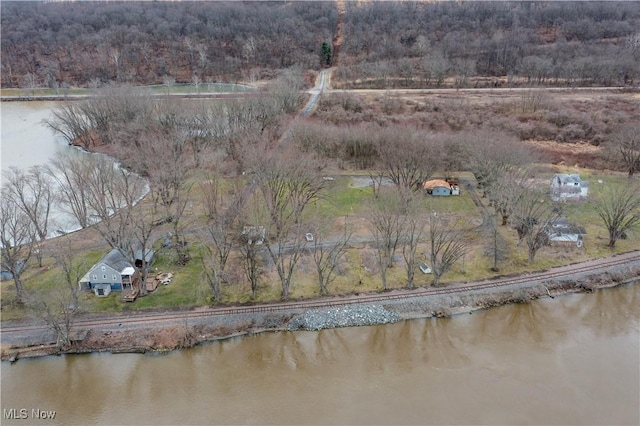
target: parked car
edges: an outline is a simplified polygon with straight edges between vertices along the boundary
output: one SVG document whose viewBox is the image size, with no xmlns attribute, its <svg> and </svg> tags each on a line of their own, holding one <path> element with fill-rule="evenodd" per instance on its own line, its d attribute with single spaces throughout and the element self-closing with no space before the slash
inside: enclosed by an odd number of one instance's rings
<svg viewBox="0 0 640 426">
<path fill-rule="evenodd" d="M 306 241 L 308 242 L 312 242 L 314 241 L 314 237 L 312 233 L 306 233 L 305 236 Z"/>
<path fill-rule="evenodd" d="M 419 266 L 420 270 L 425 274 L 429 274 L 433 272 L 432 271 L 430 267 L 425 263 L 421 263 Z"/>
</svg>

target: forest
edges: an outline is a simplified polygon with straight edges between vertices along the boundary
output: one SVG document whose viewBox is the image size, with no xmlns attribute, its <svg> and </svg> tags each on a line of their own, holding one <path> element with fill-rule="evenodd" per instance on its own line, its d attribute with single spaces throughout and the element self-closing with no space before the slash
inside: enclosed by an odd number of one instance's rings
<svg viewBox="0 0 640 426">
<path fill-rule="evenodd" d="M 322 2 L 2 2 L 2 87 L 95 87 L 111 82 L 139 85 L 158 84 L 167 75 L 179 82 L 250 82 L 274 77 L 277 70 L 294 66 L 316 70 L 328 65 L 338 67 L 333 81 L 336 88 L 438 87 L 443 85 L 461 87 L 489 87 L 513 85 L 632 85 L 637 83 L 640 57 L 640 10 L 634 2 Z"/>
</svg>

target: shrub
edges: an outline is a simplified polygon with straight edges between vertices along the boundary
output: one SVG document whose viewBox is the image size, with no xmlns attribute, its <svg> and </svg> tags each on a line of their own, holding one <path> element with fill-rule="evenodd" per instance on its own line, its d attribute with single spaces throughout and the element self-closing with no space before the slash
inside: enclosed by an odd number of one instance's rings
<svg viewBox="0 0 640 426">
<path fill-rule="evenodd" d="M 572 142 L 585 141 L 586 133 L 581 125 L 577 124 L 571 124 L 562 128 L 556 137 L 557 142 Z"/>
</svg>

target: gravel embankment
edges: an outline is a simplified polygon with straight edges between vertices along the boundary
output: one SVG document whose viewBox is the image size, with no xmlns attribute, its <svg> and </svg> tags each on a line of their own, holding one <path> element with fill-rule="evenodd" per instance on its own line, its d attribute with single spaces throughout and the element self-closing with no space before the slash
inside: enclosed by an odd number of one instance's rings
<svg viewBox="0 0 640 426">
<path fill-rule="evenodd" d="M 341 327 L 347 327 L 369 325 L 377 325 L 393 323 L 403 320 L 399 315 L 389 311 L 379 304 L 367 304 L 365 305 L 353 305 L 324 309 L 314 309 L 306 311 L 304 314 L 295 317 L 290 321 L 288 326 L 289 330 L 308 330 L 313 331 Z"/>
</svg>

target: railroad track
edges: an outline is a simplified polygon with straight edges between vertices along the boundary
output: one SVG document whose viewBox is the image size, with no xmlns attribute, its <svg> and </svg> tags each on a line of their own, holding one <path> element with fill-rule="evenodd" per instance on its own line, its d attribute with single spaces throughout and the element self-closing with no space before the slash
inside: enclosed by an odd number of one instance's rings
<svg viewBox="0 0 640 426">
<path fill-rule="evenodd" d="M 506 287 L 532 281 L 543 281 L 591 272 L 599 272 L 618 266 L 640 261 L 640 251 L 614 256 L 605 260 L 590 261 L 585 263 L 560 267 L 554 270 L 524 274 L 516 277 L 484 281 L 467 285 L 456 285 L 444 288 L 433 288 L 435 287 L 396 290 L 387 293 L 340 296 L 333 296 L 323 299 L 245 306 L 213 307 L 192 311 L 148 313 L 123 317 L 103 317 L 77 320 L 74 324 L 74 329 L 83 328 L 145 324 L 168 321 L 185 320 L 200 318 L 259 313 L 274 313 L 293 310 L 305 310 L 317 308 L 329 308 L 356 304 L 371 303 L 382 303 L 390 301 L 407 300 L 423 297 Z M 2 327 L 1 333 L 12 333 L 48 330 L 45 325 L 25 325 L 24 326 Z"/>
</svg>

